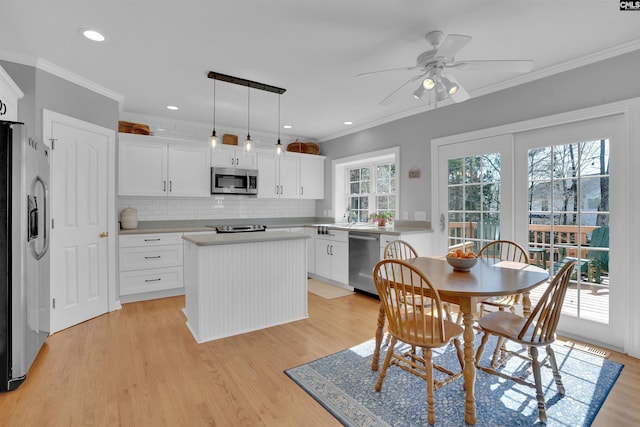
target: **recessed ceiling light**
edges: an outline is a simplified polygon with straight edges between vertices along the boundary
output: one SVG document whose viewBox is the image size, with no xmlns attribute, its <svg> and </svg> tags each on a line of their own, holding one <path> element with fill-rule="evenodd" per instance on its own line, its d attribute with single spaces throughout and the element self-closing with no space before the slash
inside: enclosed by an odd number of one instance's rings
<svg viewBox="0 0 640 427">
<path fill-rule="evenodd" d="M 344 125 L 351 125 L 354 123 L 350 121 L 346 121 L 345 120 Z"/>
<path fill-rule="evenodd" d="M 284 125 L 283 128 L 288 129 L 290 129 L 294 126 L 288 125 Z"/>
<path fill-rule="evenodd" d="M 83 35 L 83 36 L 90 40 L 98 42 L 101 42 L 105 40 L 105 37 L 99 32 L 95 30 L 87 29 L 81 29 L 79 30 Z"/>
<path fill-rule="evenodd" d="M 166 108 L 170 110 L 174 110 L 173 111 L 180 109 L 176 106 L 172 105 L 168 105 Z"/>
</svg>

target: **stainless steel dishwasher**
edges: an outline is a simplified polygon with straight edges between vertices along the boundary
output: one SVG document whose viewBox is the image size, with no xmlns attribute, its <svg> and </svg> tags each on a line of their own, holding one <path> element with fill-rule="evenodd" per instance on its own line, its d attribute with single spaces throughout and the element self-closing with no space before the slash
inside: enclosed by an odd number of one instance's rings
<svg viewBox="0 0 640 427">
<path fill-rule="evenodd" d="M 379 260 L 380 252 L 379 245 L 380 235 L 376 233 L 359 232 L 349 231 L 349 285 L 359 290 L 372 294 L 377 295 L 373 278 L 373 269 Z"/>
</svg>

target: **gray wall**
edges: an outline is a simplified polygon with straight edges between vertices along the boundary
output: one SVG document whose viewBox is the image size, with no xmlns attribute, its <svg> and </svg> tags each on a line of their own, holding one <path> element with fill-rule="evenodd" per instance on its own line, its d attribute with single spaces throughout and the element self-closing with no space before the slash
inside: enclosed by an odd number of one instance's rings
<svg viewBox="0 0 640 427">
<path fill-rule="evenodd" d="M 18 118 L 28 126 L 30 136 L 42 137 L 42 110 L 46 109 L 117 131 L 118 126 L 119 106 L 117 101 L 77 85 L 66 80 L 34 67 L 0 60 L 0 64 L 25 94 L 19 102 Z"/>
<path fill-rule="evenodd" d="M 410 221 L 415 211 L 427 211 L 427 219 L 431 220 L 430 140 L 437 138 L 513 123 L 631 98 L 640 97 L 640 88 L 637 77 L 640 72 L 640 51 L 633 52 L 522 85 L 402 119 L 322 143 L 322 154 L 327 156 L 325 179 L 325 199 L 316 203 L 316 215 L 321 216 L 324 211 L 333 208 L 332 160 L 394 146 L 400 146 L 400 212 L 408 211 Z M 408 172 L 414 165 L 422 171 L 420 179 L 408 179 Z"/>
</svg>

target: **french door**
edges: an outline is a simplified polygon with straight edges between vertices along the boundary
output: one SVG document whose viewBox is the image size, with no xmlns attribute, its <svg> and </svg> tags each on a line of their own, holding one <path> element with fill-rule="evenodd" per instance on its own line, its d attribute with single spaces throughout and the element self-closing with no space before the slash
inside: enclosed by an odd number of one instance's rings
<svg viewBox="0 0 640 427">
<path fill-rule="evenodd" d="M 625 284 L 617 281 L 615 272 L 617 263 L 615 237 L 625 235 L 617 218 L 624 209 L 624 197 L 615 191 L 624 175 L 620 150 L 621 130 L 625 127 L 618 116 L 604 118 L 516 133 L 441 145 L 437 147 L 437 182 L 436 195 L 438 217 L 434 219 L 437 239 L 436 253 L 443 254 L 451 247 L 466 246 L 475 251 L 489 241 L 499 239 L 513 240 L 529 250 L 531 262 L 550 271 L 551 276 L 569 259 L 577 259 L 577 270 L 565 300 L 560 330 L 566 335 L 585 338 L 613 347 L 622 348 L 624 344 L 623 328 L 624 310 L 613 307 L 624 307 Z M 543 293 L 543 286 L 531 294 L 534 305 L 538 293 Z"/>
<path fill-rule="evenodd" d="M 625 128 L 622 116 L 618 115 L 519 133 L 515 134 L 514 162 L 515 166 L 515 222 L 516 238 L 526 242 L 537 264 L 549 270 L 552 275 L 568 260 L 576 260 L 576 271 L 573 275 L 564 301 L 560 326 L 564 334 L 579 336 L 618 348 L 624 347 L 624 308 L 625 281 L 616 276 L 617 258 L 616 237 L 624 235 L 624 226 L 620 218 L 624 208 L 624 196 L 617 189 L 621 188 L 624 174 L 624 157 L 621 130 Z M 535 304 L 536 292 L 542 292 L 542 288 L 532 292 L 532 300 Z"/>
</svg>

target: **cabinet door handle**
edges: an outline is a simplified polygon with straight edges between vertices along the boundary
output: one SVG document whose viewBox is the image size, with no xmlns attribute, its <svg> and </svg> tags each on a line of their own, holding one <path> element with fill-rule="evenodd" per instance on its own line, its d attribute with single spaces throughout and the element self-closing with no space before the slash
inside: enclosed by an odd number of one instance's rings
<svg viewBox="0 0 640 427">
<path fill-rule="evenodd" d="M 235 158 L 232 157 L 231 160 L 231 164 L 234 165 L 235 165 Z"/>
<path fill-rule="evenodd" d="M 236 158 L 236 164 L 235 162 L 236 166 L 239 166 L 239 160 L 240 159 Z"/>
<path fill-rule="evenodd" d="M 169 192 L 172 192 L 172 182 L 170 179 L 169 184 Z"/>
<path fill-rule="evenodd" d="M 145 259 L 157 259 L 161 258 L 161 256 L 145 256 Z"/>
<path fill-rule="evenodd" d="M 330 249 L 330 245 L 327 245 L 327 254 L 330 255 L 331 255 L 330 252 L 329 247 Z"/>
<path fill-rule="evenodd" d="M 283 187 L 281 184 L 280 189 L 280 195 L 284 194 L 283 193 Z"/>
<path fill-rule="evenodd" d="M 330 254 L 332 257 L 333 253 L 333 245 L 331 245 L 330 248 Z"/>
<path fill-rule="evenodd" d="M 163 192 L 166 192 L 166 180 L 164 180 L 163 183 Z"/>
<path fill-rule="evenodd" d="M 145 279 L 145 282 L 150 282 L 161 281 L 161 278 L 156 278 L 158 279 Z"/>
<path fill-rule="evenodd" d="M 279 193 L 278 194 L 279 190 L 277 184 L 274 188 L 274 192 L 277 196 Z"/>
<path fill-rule="evenodd" d="M 155 241 L 159 241 L 162 239 L 158 238 L 153 238 L 155 239 L 144 239 L 145 242 Z"/>
<path fill-rule="evenodd" d="M 304 193 L 304 188 L 305 187 L 301 186 L 301 190 L 300 195 L 303 195 Z"/>
</svg>

